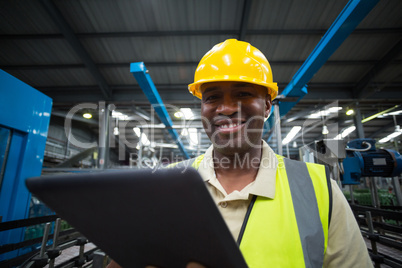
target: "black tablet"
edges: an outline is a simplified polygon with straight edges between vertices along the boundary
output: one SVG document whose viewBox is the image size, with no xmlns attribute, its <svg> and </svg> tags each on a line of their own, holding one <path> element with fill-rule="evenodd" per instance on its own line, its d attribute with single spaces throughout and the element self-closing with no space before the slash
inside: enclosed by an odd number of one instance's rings
<svg viewBox="0 0 402 268">
<path fill-rule="evenodd" d="M 248 267 L 236 243 L 212 199 L 202 179 L 197 171 L 193 169 L 188 169 L 184 172 L 180 169 L 163 169 L 161 170 L 147 170 L 113 171 L 60 175 L 50 175 L 26 179 L 26 185 L 31 192 L 100 248 L 123 267 L 143 267 L 151 265 L 163 268 L 176 268 L 185 267 L 188 262 L 198 262 L 208 267 Z"/>
</svg>

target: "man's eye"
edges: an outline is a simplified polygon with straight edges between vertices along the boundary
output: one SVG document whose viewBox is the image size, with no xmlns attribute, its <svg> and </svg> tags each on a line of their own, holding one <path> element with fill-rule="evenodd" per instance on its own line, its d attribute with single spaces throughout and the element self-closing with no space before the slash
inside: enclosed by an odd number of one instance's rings
<svg viewBox="0 0 402 268">
<path fill-rule="evenodd" d="M 247 92 L 241 92 L 238 94 L 240 97 L 251 96 L 251 93 Z"/>
<path fill-rule="evenodd" d="M 217 99 L 217 96 L 216 95 L 212 95 L 207 97 L 206 96 L 205 101 L 209 101 Z"/>
</svg>

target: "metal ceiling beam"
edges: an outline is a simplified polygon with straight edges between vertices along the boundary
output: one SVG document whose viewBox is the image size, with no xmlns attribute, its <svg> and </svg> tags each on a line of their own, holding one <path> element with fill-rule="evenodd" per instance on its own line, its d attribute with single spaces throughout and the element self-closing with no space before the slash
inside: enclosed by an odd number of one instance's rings
<svg viewBox="0 0 402 268">
<path fill-rule="evenodd" d="M 399 41 L 377 64 L 369 71 L 367 73 L 357 84 L 354 90 L 353 91 L 353 96 L 358 99 L 362 98 L 362 97 L 368 93 L 364 91 L 370 86 L 370 85 L 373 79 L 383 70 L 396 59 L 402 50 L 402 39 L 399 40 Z"/>
<path fill-rule="evenodd" d="M 41 91 L 53 92 L 60 91 L 96 91 L 98 87 L 94 86 L 48 86 L 50 87 L 44 86 L 36 86 L 35 88 Z M 341 88 L 351 89 L 354 87 L 355 83 L 310 83 L 309 86 L 310 89 L 323 89 L 321 90 L 329 89 L 333 90 L 334 88 L 343 89 Z M 155 86 L 160 90 L 170 90 L 186 88 L 187 90 L 188 84 L 156 84 Z M 110 87 L 114 90 L 122 90 L 122 91 L 126 90 L 128 91 L 141 89 L 139 85 L 111 85 Z M 385 85 L 390 88 L 398 88 L 402 87 L 402 82 L 394 82 L 389 84 L 385 82 L 379 82 L 375 84 L 380 86 Z M 284 87 L 288 84 L 284 83 L 278 83 L 278 87 Z"/>
<path fill-rule="evenodd" d="M 0 69 L 7 70 L 35 70 L 58 69 L 71 69 L 83 68 L 87 67 L 83 64 L 46 64 L 44 65 L 38 64 L 34 65 L 0 65 Z M 375 65 L 380 61 L 372 60 L 330 60 L 325 63 L 325 65 L 330 65 L 341 66 L 348 65 L 346 66 L 367 65 Z M 148 67 L 171 67 L 192 66 L 196 67 L 199 62 L 193 61 L 189 61 L 187 62 L 148 62 L 146 63 Z M 127 68 L 128 64 L 126 62 L 122 63 L 98 63 L 95 65 L 99 68 Z M 289 66 L 296 65 L 302 65 L 305 61 L 293 61 L 291 60 L 277 61 L 273 60 L 275 61 L 270 61 L 271 66 L 278 65 L 285 65 Z M 398 60 L 396 59 L 388 64 L 402 64 L 402 60 Z"/>
<path fill-rule="evenodd" d="M 87 67 L 83 64 L 51 64 L 43 65 L 37 64 L 39 65 L 0 65 L 0 69 L 7 70 L 36 70 L 57 69 L 72 69 L 83 68 Z M 147 66 L 158 67 L 166 67 L 187 66 L 192 66 L 196 67 L 199 62 L 192 61 L 190 62 L 147 62 Z M 99 68 L 126 68 L 130 65 L 126 62 L 122 63 L 98 63 L 95 65 Z"/>
<path fill-rule="evenodd" d="M 237 36 L 239 34 L 238 30 L 198 30 L 196 31 L 150 31 L 128 32 L 115 32 L 93 33 L 80 33 L 74 34 L 79 38 L 121 38 L 144 37 L 180 36 L 228 35 Z M 252 30 L 248 29 L 247 34 L 250 35 L 315 35 L 322 36 L 327 31 L 324 29 L 274 29 Z M 61 34 L 0 34 L 0 40 L 10 40 L 33 39 L 61 39 L 65 37 Z M 387 34 L 394 35 L 398 35 L 402 34 L 402 28 L 369 28 L 365 29 L 356 29 L 351 35 L 383 35 Z"/>
<path fill-rule="evenodd" d="M 240 31 L 239 33 L 238 40 L 245 41 L 245 38 L 248 24 L 250 13 L 251 8 L 252 0 L 244 0 L 241 22 L 240 27 Z"/>
<path fill-rule="evenodd" d="M 350 0 L 341 12 L 304 63 L 294 76 L 288 85 L 281 94 L 287 97 L 299 97 L 298 101 L 291 103 L 288 102 L 281 106 L 280 112 L 281 116 L 285 115 L 295 104 L 307 94 L 307 84 L 314 75 L 325 63 L 333 53 L 354 30 L 357 26 L 375 6 L 379 0 Z"/>
<path fill-rule="evenodd" d="M 112 92 L 107 83 L 105 79 L 93 61 L 90 56 L 81 43 L 70 26 L 65 19 L 60 11 L 51 0 L 41 0 L 42 5 L 52 19 L 63 35 L 84 63 L 93 77 L 94 77 L 106 101 L 112 99 Z"/>
<path fill-rule="evenodd" d="M 50 88 L 37 88 L 45 94 L 53 98 L 55 102 L 61 105 L 73 105 L 78 102 L 98 102 L 102 97 L 96 86 L 94 87 L 80 87 L 76 88 L 72 87 Z M 328 88 L 323 88 L 322 85 L 314 90 L 310 86 L 309 94 L 300 101 L 303 103 L 309 103 L 313 102 L 314 106 L 317 102 L 326 103 L 338 100 L 345 102 L 355 102 L 351 95 L 352 87 L 336 88 L 337 94 L 334 94 L 334 89 L 330 84 Z M 148 99 L 142 94 L 139 86 L 132 86 L 124 85 L 115 88 L 113 101 L 116 105 L 120 105 L 128 107 L 131 105 L 149 105 Z M 175 105 L 182 107 L 192 107 L 200 101 L 189 94 L 182 94 L 187 88 L 184 86 L 180 88 L 172 88 L 166 87 L 165 90 L 158 90 L 161 96 L 168 104 Z M 391 87 L 387 87 L 387 89 L 363 101 L 375 104 L 379 102 L 394 105 L 401 103 L 402 99 L 400 90 L 402 83 L 395 83 Z M 79 95 L 73 93 L 79 91 Z M 358 101 L 362 104 L 362 100 Z"/>
<path fill-rule="evenodd" d="M 174 141 L 178 146 L 186 159 L 188 159 L 189 155 L 184 147 L 179 135 L 173 127 L 173 123 L 159 94 L 143 62 L 138 62 L 130 64 L 130 71 L 134 76 L 144 93 L 148 99 L 161 120 L 165 125 L 168 131 L 172 137 Z"/>
</svg>

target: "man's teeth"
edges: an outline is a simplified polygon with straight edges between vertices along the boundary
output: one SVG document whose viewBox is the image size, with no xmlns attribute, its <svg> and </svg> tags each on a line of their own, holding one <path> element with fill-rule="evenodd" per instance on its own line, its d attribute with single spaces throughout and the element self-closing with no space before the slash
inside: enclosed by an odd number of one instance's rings
<svg viewBox="0 0 402 268">
<path fill-rule="evenodd" d="M 235 123 L 233 124 L 228 124 L 222 125 L 219 127 L 224 128 L 230 128 L 235 127 L 241 124 Z"/>
</svg>

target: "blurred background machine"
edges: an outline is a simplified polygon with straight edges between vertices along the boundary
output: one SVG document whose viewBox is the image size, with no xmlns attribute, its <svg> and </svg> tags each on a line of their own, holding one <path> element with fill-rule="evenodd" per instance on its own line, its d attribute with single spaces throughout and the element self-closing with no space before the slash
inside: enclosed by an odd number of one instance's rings
<svg viewBox="0 0 402 268">
<path fill-rule="evenodd" d="M 377 149 L 374 139 L 357 139 L 350 141 L 330 139 L 326 140 L 320 140 L 302 147 L 299 150 L 301 160 L 323 164 L 329 167 L 331 178 L 336 180 L 349 202 L 366 242 L 371 256 L 375 263 L 375 267 L 380 267 L 384 264 L 388 267 L 401 267 L 397 257 L 402 249 L 402 200 L 400 176 L 402 171 L 402 156 L 396 151 L 389 149 Z"/>
<path fill-rule="evenodd" d="M 376 149 L 375 140 L 371 139 L 357 139 L 347 143 L 347 147 L 345 149 L 346 153 L 346 157 L 340 162 L 342 166 L 341 179 L 343 185 L 360 184 L 360 177 L 392 177 L 399 176 L 402 171 L 402 157 L 398 152 L 388 149 Z"/>
</svg>

